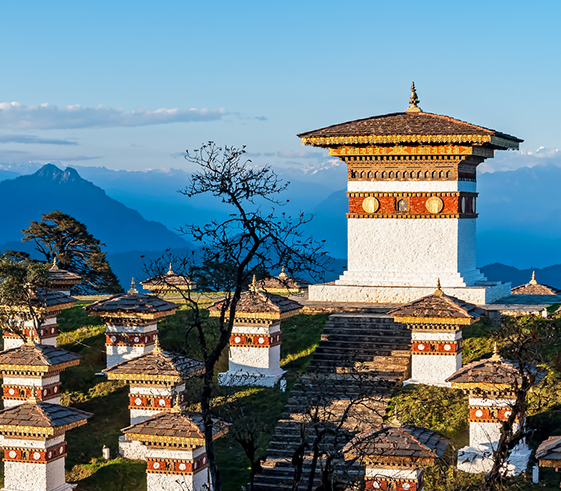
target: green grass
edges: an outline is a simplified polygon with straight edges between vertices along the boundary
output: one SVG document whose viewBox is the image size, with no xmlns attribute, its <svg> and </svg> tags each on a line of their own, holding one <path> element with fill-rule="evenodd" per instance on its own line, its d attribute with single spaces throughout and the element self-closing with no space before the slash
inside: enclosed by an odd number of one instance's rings
<svg viewBox="0 0 561 491">
<path fill-rule="evenodd" d="M 68 482 L 77 483 L 80 491 L 141 491 L 146 490 L 145 463 L 116 458 L 106 461 L 101 458 L 102 446 L 108 446 L 113 457 L 117 457 L 118 441 L 122 428 L 129 425 L 128 387 L 121 383 L 107 381 L 105 377 L 94 375 L 105 368 L 105 329 L 98 317 L 89 317 L 83 308 L 85 301 L 73 308 L 65 311 L 59 316 L 59 346 L 81 355 L 81 365 L 67 369 L 60 375 L 63 389 L 62 403 L 93 413 L 87 424 L 69 431 L 66 435 L 68 450 L 66 465 Z M 328 315 L 298 315 L 283 321 L 281 327 L 283 333 L 281 350 L 282 366 L 287 372 L 288 390 L 284 393 L 276 388 L 251 387 L 237 389 L 216 387 L 216 398 L 212 401 L 215 413 L 229 421 L 236 421 L 236 431 L 243 432 L 252 428 L 258 428 L 259 455 L 264 455 L 277 422 L 295 381 L 306 369 L 317 346 Z M 231 433 L 215 442 L 224 491 L 237 491 L 249 481 L 249 460 Z M 201 359 L 196 332 L 187 330 L 193 316 L 187 306 L 182 305 L 174 315 L 159 323 L 160 340 L 163 348 L 174 351 L 183 350 L 191 357 Z M 193 408 L 197 407 L 201 383 L 199 379 L 193 379 L 188 382 L 186 394 Z M 210 343 L 217 339 L 216 321 L 208 318 L 206 311 L 202 311 L 207 337 Z M 227 370 L 227 349 L 217 365 L 217 373 Z"/>
<path fill-rule="evenodd" d="M 393 393 L 386 417 L 390 419 L 396 410 L 402 423 L 419 425 L 437 431 L 451 439 L 451 444 L 441 464 L 426 469 L 426 489 L 436 491 L 465 490 L 476 489 L 484 476 L 479 475 L 470 475 L 456 470 L 454 464 L 458 449 L 468 444 L 468 399 L 461 391 L 454 389 L 416 385 L 397 388 Z M 548 374 L 543 383 L 530 394 L 527 425 L 532 432 L 527 441 L 530 447 L 534 449 L 544 440 L 550 436 L 561 435 L 561 389 L 560 376 L 557 370 L 561 353 L 561 319 L 556 319 L 555 328 L 547 331 L 549 336 L 546 346 L 542 351 L 548 361 L 547 369 Z M 492 355 L 496 335 L 500 339 L 500 328 L 491 327 L 480 321 L 463 329 L 463 365 Z M 507 489 L 512 490 L 530 491 L 559 489 L 560 475 L 551 469 L 540 469 L 540 485 L 535 485 L 521 477 L 509 481 Z M 510 346 L 504 341 L 498 341 L 499 349 L 503 352 L 508 352 Z M 521 323 L 533 319 L 521 318 Z M 531 461 L 530 466 L 534 465 L 536 461 Z"/>
</svg>

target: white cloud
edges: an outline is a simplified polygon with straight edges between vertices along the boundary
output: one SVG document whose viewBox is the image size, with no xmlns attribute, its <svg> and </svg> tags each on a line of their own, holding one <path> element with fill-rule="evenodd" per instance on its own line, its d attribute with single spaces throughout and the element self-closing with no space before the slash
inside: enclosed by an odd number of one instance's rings
<svg viewBox="0 0 561 491">
<path fill-rule="evenodd" d="M 550 163 L 561 166 L 561 153 L 558 149 L 541 146 L 535 151 L 531 151 L 523 149 L 519 152 L 504 152 L 496 153 L 495 159 L 489 159 L 478 167 L 481 173 L 515 170 L 522 167 L 533 167 L 540 164 L 548 164 Z"/>
<path fill-rule="evenodd" d="M 201 122 L 221 119 L 227 112 L 223 109 L 214 110 L 194 108 L 187 110 L 161 108 L 156 110 L 138 109 L 126 112 L 122 109 L 100 105 L 93 108 L 89 108 L 78 105 L 73 105 L 61 107 L 45 103 L 38 106 L 29 106 L 14 102 L 2 102 L 0 106 L 0 127 L 16 129 L 57 129 L 103 127 L 129 127 L 186 122 Z"/>
<path fill-rule="evenodd" d="M 0 143 L 11 143 L 34 144 L 42 144 L 65 145 L 77 145 L 77 142 L 73 140 L 61 139 L 47 139 L 39 137 L 34 135 L 16 134 L 0 134 Z"/>
</svg>

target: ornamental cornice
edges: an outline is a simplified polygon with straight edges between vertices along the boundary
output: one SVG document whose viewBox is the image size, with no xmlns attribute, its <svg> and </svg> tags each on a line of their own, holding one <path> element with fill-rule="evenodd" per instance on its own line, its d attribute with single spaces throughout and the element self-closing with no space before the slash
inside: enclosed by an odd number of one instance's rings
<svg viewBox="0 0 561 491">
<path fill-rule="evenodd" d="M 346 216 L 348 218 L 366 218 L 370 219 L 391 218 L 414 219 L 424 218 L 425 219 L 440 219 L 444 218 L 461 219 L 470 219 L 477 218 L 479 214 L 441 214 L 437 215 L 421 214 L 408 214 L 404 213 L 396 214 L 365 214 L 347 213 Z"/>
<path fill-rule="evenodd" d="M 466 134 L 461 134 L 457 135 L 449 134 L 391 134 L 389 135 L 333 136 L 329 137 L 306 137 L 302 138 L 303 145 L 318 146 L 324 146 L 370 144 L 392 144 L 407 143 L 428 144 L 439 143 L 458 144 L 466 143 L 474 145 L 481 145 L 494 142 L 492 135 Z M 510 148 L 517 148 L 519 145 L 501 138 L 494 137 L 496 145 L 503 146 Z"/>
<path fill-rule="evenodd" d="M 413 329 L 424 328 L 423 325 L 430 326 L 430 329 L 434 329 L 436 325 L 443 325 L 442 329 L 449 329 L 443 326 L 465 325 L 469 325 L 475 322 L 472 318 L 451 318 L 429 317 L 417 316 L 419 317 L 405 316 L 394 316 L 394 321 L 403 324 L 420 324 L 419 328 L 416 325 Z"/>
<path fill-rule="evenodd" d="M 443 155 L 461 157 L 471 155 L 486 158 L 492 158 L 494 155 L 494 150 L 486 147 L 457 145 L 417 145 L 413 146 L 401 145 L 393 146 L 363 146 L 359 147 L 353 146 L 342 146 L 334 148 L 329 148 L 329 155 L 337 157 L 356 156 L 429 156 L 434 157 Z"/>
</svg>

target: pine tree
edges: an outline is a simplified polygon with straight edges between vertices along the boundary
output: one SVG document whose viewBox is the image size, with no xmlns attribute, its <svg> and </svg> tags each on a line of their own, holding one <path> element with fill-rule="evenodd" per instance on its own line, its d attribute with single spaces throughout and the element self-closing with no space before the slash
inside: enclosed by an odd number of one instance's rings
<svg viewBox="0 0 561 491">
<path fill-rule="evenodd" d="M 100 248 L 106 246 L 88 232 L 86 225 L 69 215 L 58 211 L 42 214 L 41 222 L 31 221 L 28 228 L 22 230 L 24 237 L 23 242 L 34 241 L 36 250 L 42 254 L 47 262 L 51 263 L 56 258 L 58 267 L 75 273 L 82 277 L 82 284 L 74 288 L 76 293 L 89 294 L 122 292 L 122 287 L 107 261 L 105 252 Z"/>
</svg>

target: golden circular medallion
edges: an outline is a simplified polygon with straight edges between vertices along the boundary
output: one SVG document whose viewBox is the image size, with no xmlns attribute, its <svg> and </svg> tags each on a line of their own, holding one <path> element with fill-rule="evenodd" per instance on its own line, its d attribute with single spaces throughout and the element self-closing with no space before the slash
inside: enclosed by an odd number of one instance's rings
<svg viewBox="0 0 561 491">
<path fill-rule="evenodd" d="M 363 200 L 362 205 L 363 208 L 366 213 L 376 213 L 380 206 L 380 204 L 376 197 L 368 197 Z"/>
<path fill-rule="evenodd" d="M 436 196 L 431 196 L 426 202 L 426 208 L 429 212 L 433 214 L 437 214 L 441 212 L 442 211 L 444 207 L 444 203 L 442 199 Z"/>
</svg>

